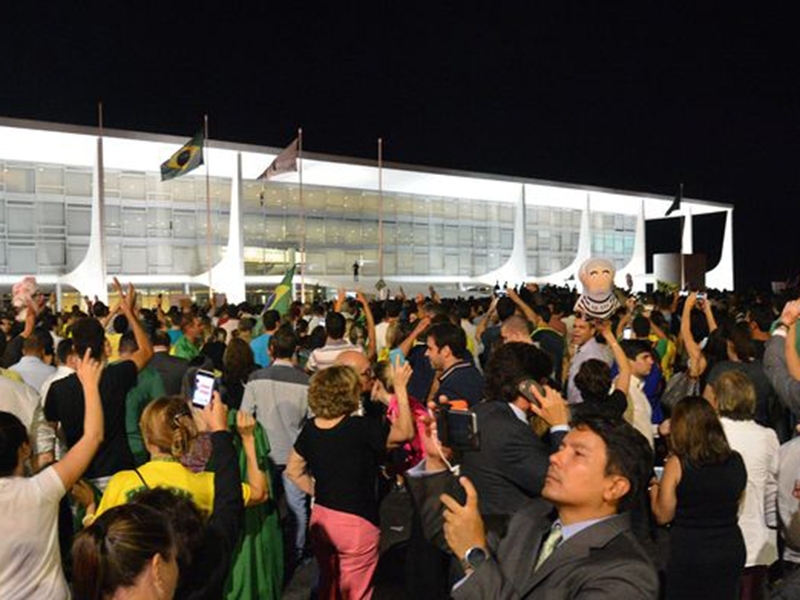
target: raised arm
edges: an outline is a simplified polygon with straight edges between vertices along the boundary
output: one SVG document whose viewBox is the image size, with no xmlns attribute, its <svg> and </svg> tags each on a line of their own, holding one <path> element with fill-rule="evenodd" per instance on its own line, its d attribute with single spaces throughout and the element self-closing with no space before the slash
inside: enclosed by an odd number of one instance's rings
<svg viewBox="0 0 800 600">
<path fill-rule="evenodd" d="M 496 295 L 492 300 L 489 307 L 482 320 L 478 324 L 476 328 L 476 338 L 480 339 L 487 328 L 496 310 L 496 306 L 498 301 L 498 297 Z"/>
<path fill-rule="evenodd" d="M 394 386 L 398 407 L 398 416 L 392 425 L 387 440 L 387 448 L 393 448 L 413 439 L 415 435 L 415 427 L 409 404 L 409 400 L 407 390 L 407 385 L 413 370 L 407 361 L 401 366 L 398 359 L 397 363 L 391 366 Z"/>
<path fill-rule="evenodd" d="M 507 288 L 506 292 L 509 298 L 511 298 L 517 306 L 522 312 L 526 319 L 535 326 L 538 320 L 535 312 L 527 303 L 523 301 L 513 288 Z"/>
<path fill-rule="evenodd" d="M 636 304 L 636 300 L 633 296 L 626 298 L 626 311 L 619 321 L 616 328 L 616 335 L 617 339 L 622 338 L 624 330 L 631 322 L 633 311 Z"/>
<path fill-rule="evenodd" d="M 363 308 L 367 327 L 368 337 L 367 357 L 370 359 L 371 363 L 377 355 L 377 349 L 375 325 L 374 317 L 366 297 L 362 292 L 357 292 L 357 299 Z"/>
<path fill-rule="evenodd" d="M 691 329 L 691 312 L 697 300 L 695 292 L 692 292 L 686 299 L 683 310 L 680 328 L 680 334 L 689 356 L 693 363 L 693 369 L 698 375 L 705 369 L 700 369 L 700 365 L 704 363 L 702 351 L 693 336 Z"/>
<path fill-rule="evenodd" d="M 712 332 L 716 330 L 718 326 L 715 318 L 710 304 L 707 298 L 703 303 L 702 309 L 705 316 L 707 320 L 709 328 L 709 332 Z"/>
<path fill-rule="evenodd" d="M 420 319 L 411 334 L 406 337 L 401 343 L 399 347 L 404 356 L 408 356 L 416 341 L 421 334 L 427 329 L 430 324 L 430 318 L 426 317 L 421 319 Z"/>
<path fill-rule="evenodd" d="M 82 437 L 67 453 L 63 459 L 52 465 L 67 491 L 78 481 L 88 467 L 103 440 L 104 431 L 103 412 L 99 389 L 99 384 L 103 367 L 99 361 L 91 358 L 90 349 L 87 349 L 77 368 L 77 374 L 83 389 L 85 405 L 85 411 Z"/>
<path fill-rule="evenodd" d="M 610 321 L 604 321 L 599 327 L 600 331 L 613 353 L 615 361 L 619 369 L 619 373 L 615 384 L 615 388 L 623 393 L 627 396 L 630 385 L 630 381 L 632 372 L 630 364 L 625 354 L 613 333 L 612 334 Z"/>
<path fill-rule="evenodd" d="M 129 284 L 127 293 L 124 292 L 118 280 L 114 277 L 113 284 L 120 297 L 120 301 L 119 305 L 120 309 L 127 318 L 134 335 L 138 347 L 137 351 L 130 355 L 130 359 L 136 364 L 137 370 L 141 371 L 147 364 L 153 356 L 153 349 L 149 338 L 137 317 L 135 313 L 136 293 L 132 284 Z"/>
</svg>

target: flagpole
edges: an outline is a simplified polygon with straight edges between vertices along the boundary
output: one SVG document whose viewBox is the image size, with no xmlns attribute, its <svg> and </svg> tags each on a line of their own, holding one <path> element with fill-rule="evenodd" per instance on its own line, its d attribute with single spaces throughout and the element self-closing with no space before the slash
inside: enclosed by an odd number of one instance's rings
<svg viewBox="0 0 800 600">
<path fill-rule="evenodd" d="M 306 217 L 303 194 L 303 145 L 302 128 L 298 128 L 298 152 L 299 192 L 299 199 L 301 214 L 301 254 L 302 258 L 301 279 L 301 302 L 305 303 L 305 299 L 306 295 L 305 290 L 306 242 Z"/>
<path fill-rule="evenodd" d="M 98 108 L 99 147 L 98 158 L 98 203 L 100 227 L 100 251 L 103 276 L 104 276 L 103 286 L 106 286 L 105 276 L 107 272 L 105 234 L 105 207 L 104 184 L 104 167 L 103 144 L 104 129 L 103 116 L 103 108 L 102 101 L 98 101 Z"/>
<path fill-rule="evenodd" d="M 378 137 L 378 187 L 379 195 L 378 218 L 378 241 L 379 247 L 378 252 L 379 274 L 379 281 L 383 282 L 384 270 L 384 239 L 383 216 L 383 198 L 382 175 L 382 138 Z"/>
<path fill-rule="evenodd" d="M 204 150 L 204 160 L 206 168 L 206 184 L 207 234 L 207 254 L 208 276 L 208 284 L 209 304 L 213 300 L 212 296 L 213 292 L 212 281 L 212 253 L 211 249 L 212 241 L 211 214 L 210 183 L 210 163 L 208 153 L 209 126 L 208 119 L 208 114 L 204 114 L 204 138 L 203 142 Z"/>
</svg>

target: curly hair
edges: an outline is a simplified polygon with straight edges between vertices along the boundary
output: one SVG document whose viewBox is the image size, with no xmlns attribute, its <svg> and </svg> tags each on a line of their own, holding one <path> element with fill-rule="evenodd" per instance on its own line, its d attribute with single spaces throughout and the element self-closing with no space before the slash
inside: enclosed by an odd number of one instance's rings
<svg viewBox="0 0 800 600">
<path fill-rule="evenodd" d="M 181 396 L 161 397 L 149 403 L 143 411 L 140 421 L 140 427 L 145 443 L 155 446 L 163 453 L 171 454 L 174 458 L 179 458 L 187 453 L 197 436 L 198 432 L 187 401 Z"/>
<path fill-rule="evenodd" d="M 310 379 L 308 391 L 308 405 L 316 417 L 328 419 L 334 419 L 354 412 L 358 408 L 360 399 L 360 378 L 354 369 L 348 366 L 333 366 L 315 373 Z"/>
</svg>

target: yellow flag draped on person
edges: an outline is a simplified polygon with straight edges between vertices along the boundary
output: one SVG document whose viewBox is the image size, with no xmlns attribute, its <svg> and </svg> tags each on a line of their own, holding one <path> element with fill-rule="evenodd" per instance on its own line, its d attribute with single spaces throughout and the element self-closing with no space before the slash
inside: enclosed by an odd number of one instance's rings
<svg viewBox="0 0 800 600">
<path fill-rule="evenodd" d="M 187 173 L 204 164 L 203 155 L 204 136 L 202 132 L 199 132 L 193 137 L 161 165 L 161 180 L 166 181 L 178 177 Z"/>
<path fill-rule="evenodd" d="M 277 310 L 282 317 L 288 313 L 292 300 L 292 292 L 293 278 L 295 273 L 296 265 L 293 265 L 287 272 L 281 282 L 276 288 L 271 301 L 267 303 L 267 310 Z"/>
</svg>

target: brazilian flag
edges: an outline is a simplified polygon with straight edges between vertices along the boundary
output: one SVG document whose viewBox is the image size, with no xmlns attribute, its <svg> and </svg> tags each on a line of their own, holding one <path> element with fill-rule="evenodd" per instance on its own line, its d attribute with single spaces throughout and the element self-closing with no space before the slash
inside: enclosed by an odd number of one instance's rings
<svg viewBox="0 0 800 600">
<path fill-rule="evenodd" d="M 267 310 L 277 310 L 281 316 L 287 315 L 292 301 L 292 291 L 293 279 L 297 265 L 293 265 L 286 273 L 283 279 L 277 287 L 271 300 L 267 305 Z"/>
<path fill-rule="evenodd" d="M 193 170 L 203 164 L 203 151 L 204 137 L 202 131 L 198 133 L 161 165 L 161 181 L 167 181 L 185 174 Z"/>
</svg>

